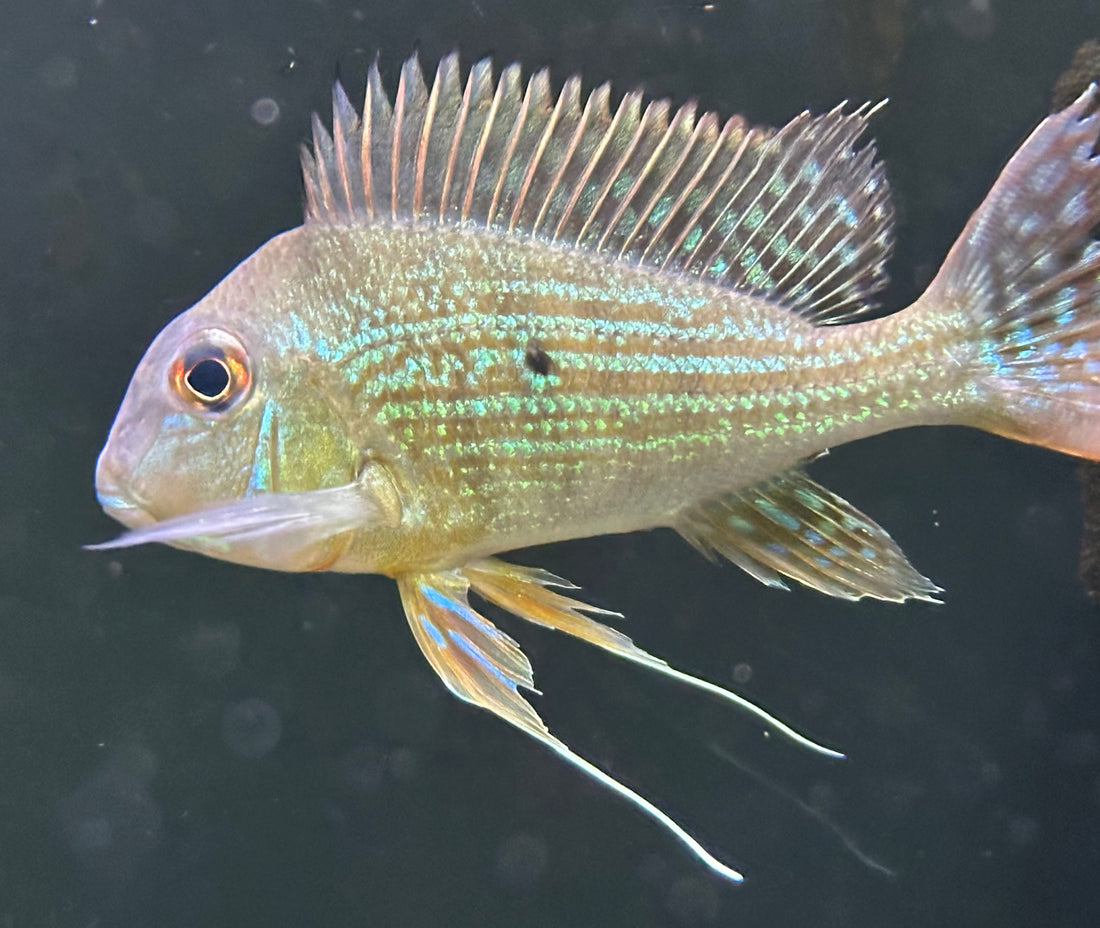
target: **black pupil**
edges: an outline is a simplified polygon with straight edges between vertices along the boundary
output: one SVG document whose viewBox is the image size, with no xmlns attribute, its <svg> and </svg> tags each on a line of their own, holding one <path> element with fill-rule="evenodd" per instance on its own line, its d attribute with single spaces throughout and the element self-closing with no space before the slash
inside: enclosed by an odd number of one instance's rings
<svg viewBox="0 0 1100 928">
<path fill-rule="evenodd" d="M 212 400 L 220 398 L 229 386 L 230 378 L 229 372 L 225 364 L 219 360 L 211 359 L 204 359 L 195 364 L 187 374 L 186 379 L 188 386 L 198 395 L 204 398 Z"/>
</svg>

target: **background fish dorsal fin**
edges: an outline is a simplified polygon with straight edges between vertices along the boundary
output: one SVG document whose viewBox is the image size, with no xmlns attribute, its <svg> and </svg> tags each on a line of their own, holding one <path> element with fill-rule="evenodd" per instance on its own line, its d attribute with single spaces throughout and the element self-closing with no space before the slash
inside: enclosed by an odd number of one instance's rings
<svg viewBox="0 0 1100 928">
<path fill-rule="evenodd" d="M 488 58 L 473 65 L 463 85 L 456 54 L 443 58 L 429 90 L 415 55 L 405 62 L 392 106 L 383 88 L 376 62 L 369 71 L 362 118 L 338 83 L 334 89 L 332 135 L 313 117 L 313 151 L 302 150 L 307 223 L 469 224 L 593 251 L 636 264 L 688 273 L 720 284 L 773 296 L 816 322 L 846 322 L 875 308 L 868 299 L 885 285 L 893 216 L 886 180 L 872 144 L 854 147 L 875 107 L 839 108 L 816 118 L 804 112 L 779 130 L 752 127 L 736 116 L 722 124 L 712 111 L 697 117 L 693 102 L 672 112 L 668 100 L 650 101 L 643 109 L 641 91 L 630 91 L 612 110 L 607 83 L 582 98 L 580 77 L 568 78 L 555 98 L 545 69 L 536 73 L 523 85 L 518 64 L 507 66 L 495 81 Z"/>
</svg>

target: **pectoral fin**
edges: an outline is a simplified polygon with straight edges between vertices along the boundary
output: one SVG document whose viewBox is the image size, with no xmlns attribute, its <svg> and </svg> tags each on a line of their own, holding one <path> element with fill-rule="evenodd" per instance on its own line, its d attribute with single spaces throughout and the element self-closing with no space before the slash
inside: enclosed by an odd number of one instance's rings
<svg viewBox="0 0 1100 928">
<path fill-rule="evenodd" d="M 722 555 L 767 585 L 785 588 L 784 576 L 821 592 L 848 600 L 868 597 L 897 602 L 912 598 L 936 602 L 934 595 L 942 590 L 914 569 L 887 532 L 840 497 L 796 470 L 689 508 L 680 514 L 674 528 L 705 556 Z"/>
<path fill-rule="evenodd" d="M 428 660 L 448 688 L 461 699 L 491 711 L 543 743 L 574 766 L 618 794 L 667 829 L 709 868 L 730 881 L 741 882 L 743 876 L 710 854 L 702 845 L 656 806 L 574 752 L 552 734 L 518 689 L 534 689 L 531 667 L 516 643 L 467 604 L 469 582 L 460 570 L 398 577 L 398 583 L 406 615 L 416 640 Z"/>
</svg>

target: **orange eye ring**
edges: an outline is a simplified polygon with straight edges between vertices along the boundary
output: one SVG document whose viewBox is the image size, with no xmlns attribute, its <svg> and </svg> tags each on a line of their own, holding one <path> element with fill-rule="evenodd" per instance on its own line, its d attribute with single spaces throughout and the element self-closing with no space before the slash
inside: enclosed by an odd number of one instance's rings
<svg viewBox="0 0 1100 928">
<path fill-rule="evenodd" d="M 234 406 L 249 393 L 251 378 L 247 355 L 238 338 L 218 329 L 199 332 L 197 338 L 173 362 L 170 373 L 170 386 L 188 410 L 205 414 L 221 414 Z"/>
</svg>

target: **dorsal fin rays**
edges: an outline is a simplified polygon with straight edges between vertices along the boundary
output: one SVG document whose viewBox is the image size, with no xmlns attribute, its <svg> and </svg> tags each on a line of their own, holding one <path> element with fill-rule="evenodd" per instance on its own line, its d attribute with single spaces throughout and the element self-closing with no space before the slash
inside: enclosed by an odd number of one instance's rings
<svg viewBox="0 0 1100 928">
<path fill-rule="evenodd" d="M 498 186 L 493 180 L 493 176 L 506 170 L 506 160 L 503 156 L 503 147 L 516 123 L 521 102 L 520 90 L 520 68 L 514 64 L 504 69 L 496 86 L 472 156 L 461 211 L 461 218 L 464 223 L 472 216 L 483 218 L 486 225 L 492 221 L 492 205 Z"/>
<path fill-rule="evenodd" d="M 369 132 L 364 129 L 360 151 L 361 160 L 370 177 L 371 189 L 370 214 L 379 218 L 389 214 L 392 201 L 390 164 L 392 160 L 393 110 L 383 86 L 376 61 L 369 72 L 364 111 L 370 114 Z"/>
<path fill-rule="evenodd" d="M 354 213 L 354 204 L 362 201 L 362 175 L 356 170 L 357 162 L 351 164 L 348 154 L 347 139 L 355 134 L 359 119 L 341 84 L 337 82 L 333 89 L 333 144 L 336 170 L 337 186 L 342 196 L 342 206 L 345 211 L 349 221 Z"/>
<path fill-rule="evenodd" d="M 872 145 L 856 146 L 875 107 L 837 108 L 817 118 L 803 112 L 778 131 L 751 127 L 737 116 L 720 126 L 714 113 L 697 114 L 693 102 L 672 111 L 667 100 L 652 101 L 642 110 L 640 91 L 631 91 L 612 108 L 610 87 L 604 83 L 582 99 L 580 78 L 570 76 L 554 98 L 546 71 L 536 72 L 523 87 L 518 65 L 509 65 L 495 81 L 490 60 L 476 62 L 462 86 L 456 54 L 442 59 L 429 89 L 415 55 L 405 62 L 392 108 L 383 88 L 377 62 L 370 68 L 362 118 L 357 117 L 341 87 L 334 90 L 332 136 L 315 120 L 312 154 L 302 153 L 306 222 L 377 222 L 482 226 L 589 250 L 638 265 L 681 272 L 732 288 L 775 298 L 817 323 L 849 321 L 875 308 L 869 299 L 885 285 L 893 216 L 886 181 Z"/>
<path fill-rule="evenodd" d="M 615 251 L 621 259 L 626 251 L 621 230 L 625 225 L 633 228 L 636 217 L 631 218 L 630 206 L 655 162 L 654 152 L 666 135 L 669 104 L 667 100 L 650 101 L 642 115 L 630 147 L 630 158 L 625 161 L 614 180 L 626 188 L 620 196 L 614 212 L 605 225 L 605 230 L 597 246 L 597 250 Z"/>
</svg>

